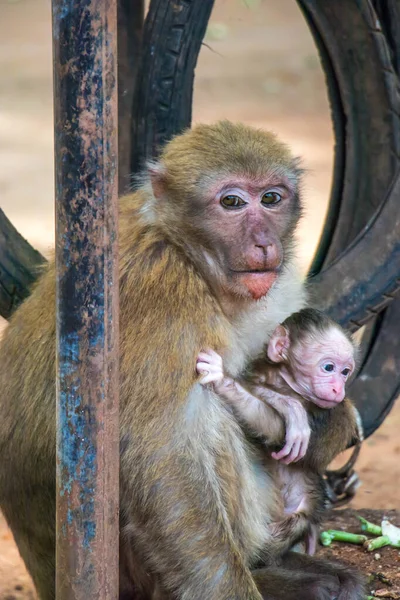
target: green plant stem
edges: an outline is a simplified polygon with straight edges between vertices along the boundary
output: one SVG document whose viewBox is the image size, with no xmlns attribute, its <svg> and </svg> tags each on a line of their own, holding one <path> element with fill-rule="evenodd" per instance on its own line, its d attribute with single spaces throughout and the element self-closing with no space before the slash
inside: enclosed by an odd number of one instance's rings
<svg viewBox="0 0 400 600">
<path fill-rule="evenodd" d="M 364 544 L 366 549 L 370 552 L 378 549 L 385 546 L 391 546 L 391 547 L 400 549 L 400 543 L 391 543 L 390 538 L 387 536 L 380 536 L 374 539 L 370 540 L 369 540 Z"/>
<path fill-rule="evenodd" d="M 370 552 L 378 549 L 382 547 L 390 545 L 390 539 L 386 536 L 380 536 L 374 539 L 370 540 L 368 540 L 365 544 L 366 550 Z"/>
<path fill-rule="evenodd" d="M 361 545 L 367 541 L 367 537 L 364 535 L 355 534 L 347 532 L 334 530 L 329 530 L 320 533 L 320 538 L 321 544 L 325 546 L 329 546 L 332 541 L 336 541 Z"/>
<path fill-rule="evenodd" d="M 361 523 L 361 529 L 362 531 L 373 535 L 380 536 L 382 535 L 382 530 L 381 526 L 376 525 L 368 521 L 364 518 L 360 516 L 357 516 L 357 517 Z"/>
</svg>

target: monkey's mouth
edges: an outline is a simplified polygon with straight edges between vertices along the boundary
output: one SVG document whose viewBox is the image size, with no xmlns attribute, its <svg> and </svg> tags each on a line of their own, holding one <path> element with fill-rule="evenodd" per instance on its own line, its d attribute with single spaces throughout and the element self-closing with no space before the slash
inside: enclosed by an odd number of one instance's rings
<svg viewBox="0 0 400 600">
<path fill-rule="evenodd" d="M 338 405 L 342 401 L 326 400 L 318 397 L 318 398 L 313 399 L 314 404 L 315 404 L 321 408 L 326 409 L 328 409 L 333 408 Z"/>
<path fill-rule="evenodd" d="M 231 270 L 232 274 L 247 291 L 254 300 L 258 300 L 267 294 L 278 277 L 279 269 L 252 269 L 236 271 L 237 270 Z"/>
<path fill-rule="evenodd" d="M 277 275 L 280 271 L 280 268 L 273 268 L 269 269 L 255 269 L 241 270 L 237 270 L 231 269 L 231 272 L 238 275 L 258 274 L 261 275 L 269 274 L 273 274 Z"/>
</svg>

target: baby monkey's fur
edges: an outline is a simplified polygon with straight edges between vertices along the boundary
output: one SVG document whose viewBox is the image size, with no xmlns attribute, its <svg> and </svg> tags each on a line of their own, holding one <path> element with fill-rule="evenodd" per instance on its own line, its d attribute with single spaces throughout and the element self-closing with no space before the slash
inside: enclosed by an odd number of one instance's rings
<svg viewBox="0 0 400 600">
<path fill-rule="evenodd" d="M 245 375 L 240 381 L 227 377 L 214 383 L 215 391 L 229 402 L 241 422 L 251 435 L 259 436 L 268 449 L 265 453 L 265 465 L 272 477 L 276 499 L 272 512 L 271 534 L 273 540 L 268 549 L 268 560 L 280 560 L 283 554 L 298 542 L 305 540 L 308 554 L 315 554 L 317 527 L 321 521 L 326 503 L 326 491 L 323 473 L 334 458 L 362 436 L 355 408 L 347 398 L 339 400 L 333 408 L 324 408 L 315 404 L 312 384 L 307 398 L 291 386 L 301 376 L 298 363 L 309 345 L 314 343 L 315 348 L 322 347 L 327 357 L 328 351 L 324 346 L 332 333 L 337 345 L 336 349 L 330 349 L 331 361 L 340 356 L 339 348 L 344 346 L 349 357 L 350 369 L 354 369 L 354 357 L 357 353 L 357 348 L 351 338 L 331 319 L 319 311 L 309 308 L 290 315 L 273 334 L 265 356 L 261 357 L 250 365 Z M 311 434 L 307 452 L 302 456 L 285 461 L 272 458 L 279 451 L 285 438 L 284 418 L 292 411 L 296 415 L 300 404 L 305 410 Z M 280 344 L 285 343 L 285 347 L 271 349 L 277 337 Z M 347 377 L 339 373 L 334 376 L 336 381 L 339 376 L 345 381 Z M 310 357 L 315 362 L 312 349 Z"/>
</svg>

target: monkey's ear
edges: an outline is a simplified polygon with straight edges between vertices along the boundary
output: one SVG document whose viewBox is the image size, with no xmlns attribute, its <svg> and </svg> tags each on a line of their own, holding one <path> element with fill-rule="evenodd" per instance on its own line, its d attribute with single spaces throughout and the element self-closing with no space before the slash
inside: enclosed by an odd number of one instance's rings
<svg viewBox="0 0 400 600">
<path fill-rule="evenodd" d="M 279 363 L 287 360 L 287 352 L 289 348 L 290 344 L 289 334 L 287 330 L 280 324 L 274 331 L 269 342 L 267 350 L 267 356 L 272 362 Z"/>
<path fill-rule="evenodd" d="M 159 162 L 154 161 L 147 163 L 147 170 L 151 184 L 154 196 L 157 200 L 165 196 L 166 180 L 166 174 L 167 174 L 165 166 Z"/>
</svg>

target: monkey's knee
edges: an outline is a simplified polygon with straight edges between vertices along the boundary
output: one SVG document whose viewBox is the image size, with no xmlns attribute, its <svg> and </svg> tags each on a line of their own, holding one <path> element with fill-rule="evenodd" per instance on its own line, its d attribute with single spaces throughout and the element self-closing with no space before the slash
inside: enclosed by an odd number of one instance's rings
<svg viewBox="0 0 400 600">
<path fill-rule="evenodd" d="M 332 575 L 308 573 L 303 573 L 299 571 L 292 571 L 282 568 L 269 567 L 253 571 L 253 575 L 258 588 L 264 600 L 339 600 L 340 596 L 340 582 L 338 578 Z"/>
<path fill-rule="evenodd" d="M 332 596 L 338 600 L 364 600 L 365 596 L 366 582 L 362 574 L 347 566 L 336 562 L 292 552 L 288 552 L 283 558 L 283 564 L 286 570 L 325 576 L 334 578 L 338 585 L 337 592 L 337 596 Z"/>
<path fill-rule="evenodd" d="M 338 600 L 364 600 L 366 596 L 366 580 L 362 575 L 353 569 L 338 565 L 337 572 L 340 583 L 340 594 Z"/>
</svg>

